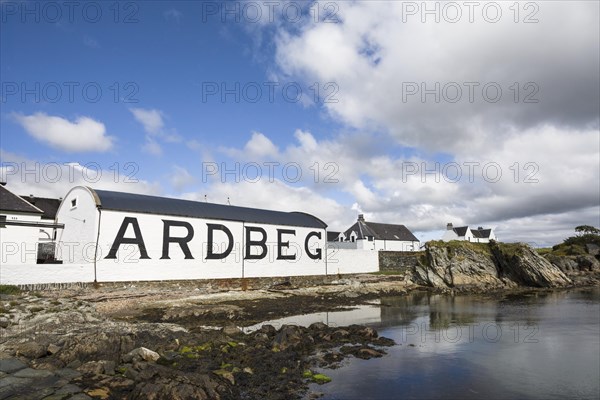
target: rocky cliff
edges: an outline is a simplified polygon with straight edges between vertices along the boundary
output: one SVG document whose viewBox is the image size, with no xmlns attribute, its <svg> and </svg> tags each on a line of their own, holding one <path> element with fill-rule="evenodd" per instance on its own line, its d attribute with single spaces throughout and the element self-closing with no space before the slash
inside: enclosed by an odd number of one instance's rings
<svg viewBox="0 0 600 400">
<path fill-rule="evenodd" d="M 562 287 L 571 285 L 572 281 L 559 267 L 538 254 L 534 249 L 523 243 L 516 243 L 510 244 L 493 242 L 489 244 L 479 244 L 467 242 L 432 242 L 427 243 L 425 256 L 414 270 L 413 279 L 416 283 L 437 288 L 477 288 L 481 289 L 492 288 L 502 288 L 522 286 L 529 287 Z"/>
</svg>

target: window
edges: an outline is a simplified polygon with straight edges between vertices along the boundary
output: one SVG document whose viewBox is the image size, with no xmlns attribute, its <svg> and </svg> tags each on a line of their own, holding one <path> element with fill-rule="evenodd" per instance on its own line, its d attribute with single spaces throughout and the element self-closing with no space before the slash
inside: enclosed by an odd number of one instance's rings
<svg viewBox="0 0 600 400">
<path fill-rule="evenodd" d="M 73 209 L 77 207 L 77 198 L 75 198 L 71 200 L 71 209 Z"/>
<path fill-rule="evenodd" d="M 4 228 L 6 227 L 5 222 L 6 222 L 7 216 L 3 215 L 0 215 L 0 228 Z"/>
</svg>

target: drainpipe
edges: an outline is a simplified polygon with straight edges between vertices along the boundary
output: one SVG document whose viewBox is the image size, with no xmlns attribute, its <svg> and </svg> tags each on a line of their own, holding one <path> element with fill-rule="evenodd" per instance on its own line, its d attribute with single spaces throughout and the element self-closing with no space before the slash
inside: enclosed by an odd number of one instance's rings
<svg viewBox="0 0 600 400">
<path fill-rule="evenodd" d="M 327 229 L 325 229 L 325 240 L 324 253 L 325 259 L 325 276 L 329 275 L 328 274 L 327 260 L 328 258 L 328 248 Z"/>
<path fill-rule="evenodd" d="M 99 241 L 100 232 L 101 218 L 101 210 L 98 206 L 97 208 L 99 217 L 98 218 L 98 222 L 97 233 L 95 249 L 94 260 L 94 283 L 97 283 L 97 260 Z"/>
</svg>

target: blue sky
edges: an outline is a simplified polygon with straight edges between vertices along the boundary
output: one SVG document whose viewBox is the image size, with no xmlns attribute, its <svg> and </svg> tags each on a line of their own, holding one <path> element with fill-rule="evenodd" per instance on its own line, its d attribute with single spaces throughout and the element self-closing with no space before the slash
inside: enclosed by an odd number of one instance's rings
<svg viewBox="0 0 600 400">
<path fill-rule="evenodd" d="M 439 237 L 446 223 L 493 226 L 501 239 L 526 241 L 538 246 L 558 242 L 580 224 L 600 225 L 599 157 L 598 3 L 594 2 L 535 2 L 536 7 L 520 5 L 518 14 L 508 3 L 500 3 L 501 18 L 477 8 L 470 23 L 463 3 L 456 3 L 463 16 L 456 22 L 445 1 L 429 3 L 438 9 L 439 20 L 419 10 L 419 2 L 274 2 L 271 19 L 265 2 L 80 2 L 69 15 L 69 2 L 1 2 L 1 150 L 3 174 L 13 191 L 60 197 L 74 184 L 195 199 L 258 207 L 312 212 L 338 230 L 350 226 L 360 211 L 373 221 L 405 224 L 423 239 Z M 51 162 L 64 167 L 60 181 L 23 175 L 23 165 L 41 170 Z M 82 177 L 87 167 L 101 170 L 103 177 L 96 182 Z M 238 171 L 225 176 L 205 174 L 213 166 Z M 68 179 L 66 163 L 77 163 L 75 179 Z M 123 182 L 128 172 L 139 182 Z M 503 95 L 491 100 L 499 87 Z M 231 91 L 222 98 L 222 87 Z M 457 87 L 463 96 L 456 101 Z M 263 174 L 256 179 L 256 166 Z"/>
</svg>

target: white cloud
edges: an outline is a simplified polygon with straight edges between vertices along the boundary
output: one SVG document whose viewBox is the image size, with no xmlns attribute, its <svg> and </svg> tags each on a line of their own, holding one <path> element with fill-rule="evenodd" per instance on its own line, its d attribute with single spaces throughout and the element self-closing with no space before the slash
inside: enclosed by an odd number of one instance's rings
<svg viewBox="0 0 600 400">
<path fill-rule="evenodd" d="M 150 134 L 158 134 L 162 131 L 164 127 L 163 117 L 161 111 L 156 109 L 130 108 L 130 110 L 134 116 L 137 121 L 143 125 L 145 131 Z"/>
<path fill-rule="evenodd" d="M 182 189 L 195 183 L 196 179 L 190 174 L 188 170 L 178 165 L 173 165 L 172 171 L 170 175 L 169 180 L 171 184 L 177 191 L 181 191 Z"/>
<path fill-rule="evenodd" d="M 356 212 L 340 204 L 335 200 L 319 194 L 306 187 L 293 187 L 279 180 L 270 181 L 266 180 L 262 180 L 255 182 L 243 181 L 239 183 L 215 182 L 200 191 L 186 193 L 184 197 L 191 200 L 204 201 L 206 194 L 208 202 L 226 204 L 229 197 L 231 205 L 238 206 L 251 207 L 288 212 L 298 211 L 309 213 L 321 219 L 331 227 L 347 225 L 349 221 L 356 219 Z"/>
<path fill-rule="evenodd" d="M 159 143 L 151 137 L 147 135 L 145 139 L 145 142 L 142 147 L 142 151 L 149 154 L 156 156 L 158 156 L 162 155 L 162 148 Z"/>
<path fill-rule="evenodd" d="M 276 40 L 276 61 L 281 81 L 299 81 L 309 84 L 334 82 L 339 88 L 336 103 L 324 103 L 325 109 L 337 120 L 355 129 L 387 131 L 400 144 L 440 152 L 452 153 L 466 147 L 485 150 L 491 143 L 501 143 L 512 128 L 522 130 L 549 123 L 574 129 L 592 126 L 598 128 L 600 101 L 599 50 L 597 38 L 600 34 L 598 2 L 539 2 L 538 24 L 515 23 L 511 3 L 500 3 L 503 15 L 499 23 L 485 22 L 481 4 L 476 11 L 474 24 L 468 21 L 468 10 L 463 6 L 462 20 L 451 24 L 443 19 L 438 24 L 430 14 L 424 24 L 421 20 L 422 15 L 407 16 L 404 9 L 406 2 L 336 2 L 339 7 L 338 15 L 343 22 L 338 24 L 309 21 L 300 28 L 293 24 L 280 24 Z M 484 84 L 499 85 L 503 94 L 497 103 L 491 102 L 494 85 L 485 98 L 483 91 Z M 462 98 L 454 103 L 449 101 L 453 96 L 454 82 L 461 88 Z M 433 90 L 439 82 L 439 102 L 432 93 L 422 98 L 423 89 Z M 476 82 L 473 101 L 469 99 L 468 82 Z M 408 95 L 409 85 L 414 82 L 418 91 L 415 95 Z M 524 103 L 527 94 L 540 101 L 536 103 Z M 442 6 L 445 2 L 436 2 L 426 7 Z M 516 82 L 520 90 L 515 102 Z M 425 3 L 413 4 L 420 9 Z"/>
<path fill-rule="evenodd" d="M 11 153 L 0 149 L 0 158 L 2 162 L 0 166 L 0 180 L 7 181 L 7 188 L 19 195 L 27 195 L 32 194 L 37 197 L 63 198 L 73 186 L 88 186 L 99 189 L 135 193 L 156 195 L 161 193 L 160 183 L 147 181 L 132 173 L 131 169 L 119 171 L 115 171 L 113 163 L 103 166 L 98 163 L 87 165 L 82 165 L 77 162 L 41 162 Z"/>
<path fill-rule="evenodd" d="M 25 115 L 13 112 L 12 116 L 26 131 L 30 135 L 39 141 L 51 146 L 52 147 L 67 152 L 104 152 L 109 150 L 113 147 L 114 137 L 106 135 L 106 129 L 104 124 L 88 117 L 78 117 L 73 122 L 61 117 L 48 115 L 42 111 L 31 115 Z"/>
<path fill-rule="evenodd" d="M 240 159 L 255 162 L 265 159 L 281 164 L 298 163 L 304 178 L 298 183 L 281 180 L 272 188 L 267 188 L 268 180 L 264 169 L 260 185 L 252 186 L 241 178 L 243 190 L 258 191 L 250 197 L 267 208 L 284 203 L 297 192 L 305 196 L 293 201 L 300 210 L 311 210 L 334 229 L 345 229 L 353 222 L 358 212 L 363 212 L 371 221 L 406 224 L 410 229 L 423 233 L 444 229 L 447 222 L 497 227 L 503 240 L 522 240 L 537 232 L 544 233 L 527 241 L 549 244 L 560 242 L 575 226 L 583 224 L 600 225 L 598 221 L 590 220 L 590 207 L 600 216 L 600 177 L 597 152 L 598 134 L 595 130 L 563 130 L 548 126 L 510 134 L 502 145 L 484 151 L 467 148 L 446 163 L 423 157 L 394 157 L 376 147 L 370 148 L 366 137 L 341 135 L 328 140 L 318 140 L 310 132 L 297 130 L 294 135 L 297 141 L 282 150 L 270 149 L 268 157 L 262 159 L 260 151 L 249 151 L 258 143 L 273 143 L 266 135 L 255 133 L 241 149 L 230 148 L 225 151 L 230 155 L 239 155 Z M 217 174 L 212 178 L 232 183 L 225 186 L 230 193 L 237 190 L 229 178 Z M 559 230 L 552 228 L 561 215 L 569 215 Z M 459 176 L 449 165 L 457 165 L 462 169 Z M 327 207 L 315 206 L 315 200 L 322 204 L 333 202 Z M 537 227 L 524 228 L 537 220 Z M 495 179 L 497 166 L 502 175 Z M 217 181 L 215 187 L 223 188 Z"/>
<path fill-rule="evenodd" d="M 160 110 L 156 109 L 131 108 L 130 111 L 138 122 L 142 125 L 145 132 L 146 132 L 145 141 L 141 148 L 143 152 L 154 155 L 162 155 L 162 148 L 158 140 L 170 143 L 178 143 L 182 141 L 182 137 L 174 130 L 166 130 L 163 118 L 164 113 Z"/>
</svg>

